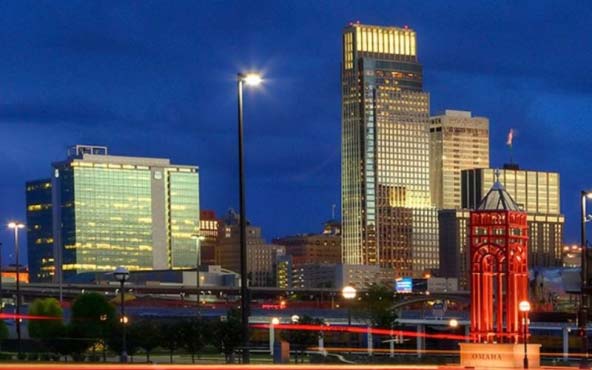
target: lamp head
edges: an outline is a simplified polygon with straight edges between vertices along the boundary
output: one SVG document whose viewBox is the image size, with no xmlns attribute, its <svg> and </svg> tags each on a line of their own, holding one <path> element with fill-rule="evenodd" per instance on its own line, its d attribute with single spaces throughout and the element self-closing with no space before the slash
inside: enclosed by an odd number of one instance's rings
<svg viewBox="0 0 592 370">
<path fill-rule="evenodd" d="M 21 229 L 25 227 L 25 225 L 23 223 L 15 221 L 11 221 L 10 223 L 9 221 L 8 227 L 11 229 Z"/>
<path fill-rule="evenodd" d="M 246 74 L 240 74 L 240 78 L 246 85 L 251 86 L 257 86 L 261 84 L 262 82 L 262 77 L 260 74 L 256 73 L 248 73 Z"/>
<path fill-rule="evenodd" d="M 454 328 L 458 327 L 459 323 L 458 324 L 458 320 L 454 319 L 451 319 L 449 322 L 449 326 L 453 328 Z"/>
<path fill-rule="evenodd" d="M 124 282 L 128 280 L 129 278 L 129 271 L 124 267 L 119 266 L 116 269 L 113 273 L 114 276 L 116 280 L 120 282 Z"/>
<path fill-rule="evenodd" d="M 271 320 L 271 324 L 274 325 L 278 325 L 280 322 L 279 318 L 275 317 L 274 316 Z"/>
<path fill-rule="evenodd" d="M 342 294 L 343 298 L 348 299 L 353 299 L 355 298 L 357 294 L 357 290 L 352 286 L 345 286 L 342 290 Z"/>
<path fill-rule="evenodd" d="M 522 312 L 529 312 L 531 308 L 531 306 L 529 302 L 525 300 L 519 303 L 519 310 Z"/>
</svg>

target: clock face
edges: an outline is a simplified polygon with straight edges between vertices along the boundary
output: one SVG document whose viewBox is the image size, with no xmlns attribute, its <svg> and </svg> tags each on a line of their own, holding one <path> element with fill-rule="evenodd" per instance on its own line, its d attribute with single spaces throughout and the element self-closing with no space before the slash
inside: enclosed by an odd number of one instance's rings
<svg viewBox="0 0 592 370">
<path fill-rule="evenodd" d="M 154 174 L 154 179 L 160 180 L 161 178 L 162 180 L 162 172 L 160 171 L 155 171 Z"/>
</svg>

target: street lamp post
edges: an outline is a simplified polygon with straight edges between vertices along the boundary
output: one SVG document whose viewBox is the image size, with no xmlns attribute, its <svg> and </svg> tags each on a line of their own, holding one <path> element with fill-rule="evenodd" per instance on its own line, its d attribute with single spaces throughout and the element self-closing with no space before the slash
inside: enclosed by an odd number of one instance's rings
<svg viewBox="0 0 592 370">
<path fill-rule="evenodd" d="M 357 290 L 352 286 L 345 286 L 342 290 L 342 297 L 348 301 L 351 301 L 356 298 L 357 292 Z M 352 304 L 348 302 L 348 330 L 351 326 L 352 317 L 351 312 L 351 308 Z M 349 346 L 351 349 L 351 332 L 349 335 Z"/>
<path fill-rule="evenodd" d="M 3 296 L 2 277 L 2 253 L 1 248 L 3 244 L 0 241 L 0 312 L 2 312 L 3 308 Z"/>
<path fill-rule="evenodd" d="M 582 352 L 584 355 L 581 360 L 580 365 L 581 369 L 589 369 L 588 358 L 588 340 L 587 329 L 589 305 L 588 298 L 588 292 L 589 288 L 587 279 L 588 273 L 587 255 L 586 224 L 589 220 L 586 213 L 586 200 L 592 198 L 592 191 L 581 191 L 581 287 L 580 304 L 579 321 L 578 319 L 580 335 L 582 338 Z"/>
<path fill-rule="evenodd" d="M 519 303 L 519 309 L 523 314 L 523 336 L 524 350 L 523 369 L 529 369 L 529 364 L 527 351 L 528 337 L 528 314 L 531 308 L 529 301 L 524 300 Z"/>
<path fill-rule="evenodd" d="M 129 272 L 126 268 L 122 267 L 117 267 L 113 274 L 116 280 L 120 282 L 120 296 L 121 300 L 120 305 L 121 316 L 122 332 L 122 348 L 121 353 L 120 362 L 125 363 L 127 362 L 127 354 L 126 333 L 126 329 L 127 319 L 125 315 L 124 285 L 129 278 Z"/>
<path fill-rule="evenodd" d="M 240 226 L 240 265 L 241 287 L 241 313 L 242 335 L 242 357 L 245 364 L 250 362 L 249 349 L 248 350 L 249 340 L 249 302 L 248 291 L 247 268 L 247 252 L 246 229 L 245 189 L 244 168 L 243 122 L 243 86 L 258 86 L 262 81 L 260 74 L 248 73 L 249 74 L 238 73 L 237 77 L 238 97 L 238 139 L 239 173 L 239 200 Z"/>
<path fill-rule="evenodd" d="M 16 321 L 17 343 L 17 351 L 19 358 L 21 353 L 21 329 L 20 306 L 20 280 L 19 257 L 19 230 L 25 227 L 23 223 L 15 221 L 8 223 L 8 227 L 14 231 L 15 258 L 16 278 Z"/>
<path fill-rule="evenodd" d="M 192 234 L 192 239 L 196 240 L 196 298 L 197 316 L 200 316 L 200 309 L 199 311 L 200 303 L 200 277 L 201 255 L 201 241 L 205 240 L 204 236 L 197 234 Z"/>
</svg>

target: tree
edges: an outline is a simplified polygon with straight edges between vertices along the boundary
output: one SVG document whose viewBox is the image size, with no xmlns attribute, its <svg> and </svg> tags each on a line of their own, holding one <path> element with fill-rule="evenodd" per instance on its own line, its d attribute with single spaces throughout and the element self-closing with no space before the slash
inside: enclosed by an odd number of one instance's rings
<svg viewBox="0 0 592 370">
<path fill-rule="evenodd" d="M 66 328 L 63 322 L 63 311 L 58 301 L 54 298 L 40 298 L 33 301 L 29 309 L 29 314 L 35 316 L 42 316 L 46 319 L 31 320 L 28 325 L 29 336 L 40 340 L 44 347 L 52 351 L 58 352 L 59 347 L 58 338 L 63 338 L 66 332 Z"/>
<path fill-rule="evenodd" d="M 376 328 L 393 328 L 396 324 L 397 315 L 393 307 L 395 303 L 395 296 L 393 291 L 387 285 L 372 284 L 365 293 L 361 295 L 359 300 L 354 308 L 357 317 L 367 322 L 368 326 Z"/>
<path fill-rule="evenodd" d="M 84 293 L 77 297 L 73 304 L 71 309 L 72 317 L 68 330 L 69 337 L 80 344 L 77 350 L 81 350 L 78 354 L 82 353 L 92 345 L 94 346 L 98 342 L 105 344 L 115 324 L 115 309 L 113 305 L 109 303 L 103 294 L 94 293 Z"/>
<path fill-rule="evenodd" d="M 369 327 L 376 328 L 391 329 L 396 326 L 397 319 L 397 315 L 394 309 L 395 299 L 395 295 L 392 289 L 386 285 L 378 284 L 372 284 L 365 293 L 361 294 L 360 300 L 356 302 L 354 309 L 356 316 L 360 319 L 366 322 Z"/>
<path fill-rule="evenodd" d="M 202 319 L 198 318 L 193 318 L 183 323 L 181 334 L 182 338 L 182 342 L 185 348 L 191 353 L 192 357 L 192 363 L 195 363 L 195 354 L 197 354 L 199 359 L 199 354 L 205 345 L 204 337 L 204 333 L 205 323 Z"/>
<path fill-rule="evenodd" d="M 160 327 L 156 321 L 152 320 L 145 319 L 138 322 L 133 326 L 136 333 L 137 338 L 138 342 L 138 346 L 145 351 L 146 355 L 146 361 L 150 363 L 150 355 L 153 350 L 158 347 L 162 340 L 161 337 Z"/>
<path fill-rule="evenodd" d="M 226 362 L 229 363 L 233 362 L 233 355 L 237 347 L 241 346 L 242 340 L 242 329 L 240 311 L 233 309 L 227 313 L 226 319 L 215 323 L 213 333 L 213 343 L 216 348 L 225 355 Z"/>
<path fill-rule="evenodd" d="M 1 342 L 8 338 L 9 334 L 9 332 L 8 328 L 6 324 L 3 320 L 0 320 L 0 342 Z"/>
<path fill-rule="evenodd" d="M 139 331 L 136 324 L 129 322 L 126 325 L 126 352 L 130 357 L 133 363 L 133 357 L 137 352 L 140 347 L 140 335 L 143 335 Z M 113 327 L 110 333 L 110 335 L 107 339 L 107 343 L 110 349 L 118 354 L 122 352 L 122 325 L 123 324 L 119 323 Z"/>
<path fill-rule="evenodd" d="M 322 335 L 321 331 L 303 330 L 285 330 L 287 331 L 282 331 L 280 335 L 282 339 L 288 341 L 295 352 L 295 362 L 298 363 L 299 354 L 302 363 L 304 360 L 304 354 L 307 348 L 318 344 L 318 340 Z M 323 325 L 323 320 L 310 317 L 310 316 L 305 315 L 298 320 L 298 324 L 307 325 Z"/>
<path fill-rule="evenodd" d="M 161 335 L 161 346 L 169 350 L 170 359 L 170 363 L 173 363 L 173 355 L 175 350 L 181 347 L 182 343 L 182 338 L 180 334 L 183 329 L 183 323 L 180 321 L 170 321 L 163 323 L 160 329 Z"/>
</svg>

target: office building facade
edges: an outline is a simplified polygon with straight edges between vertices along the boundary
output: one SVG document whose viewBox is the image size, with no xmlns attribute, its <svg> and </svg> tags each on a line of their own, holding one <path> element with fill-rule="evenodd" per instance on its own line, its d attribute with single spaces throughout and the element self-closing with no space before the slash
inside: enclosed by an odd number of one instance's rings
<svg viewBox="0 0 592 370">
<path fill-rule="evenodd" d="M 215 250 L 217 242 L 219 226 L 219 221 L 214 211 L 210 210 L 200 210 L 200 232 L 199 236 L 200 254 L 200 259 L 201 265 L 207 266 L 211 265 L 215 265 Z"/>
<path fill-rule="evenodd" d="M 277 262 L 280 257 L 285 255 L 285 247 L 280 245 L 266 243 L 262 236 L 260 227 L 250 225 L 247 221 L 247 269 L 249 286 L 269 287 L 273 287 L 277 285 Z M 230 210 L 220 223 L 217 243 L 215 251 L 215 256 L 216 264 L 224 268 L 235 272 L 240 273 L 240 235 L 239 216 L 235 211 Z"/>
<path fill-rule="evenodd" d="M 344 264 L 377 265 L 391 269 L 394 276 L 422 275 L 424 271 L 438 268 L 438 229 L 436 208 L 432 207 L 429 176 L 429 96 L 422 88 L 422 67 L 417 60 L 415 31 L 407 28 L 385 27 L 352 24 L 343 31 L 343 56 L 341 73 L 342 89 L 342 260 Z"/>
<path fill-rule="evenodd" d="M 30 278 L 32 282 L 51 282 L 54 275 L 55 268 L 53 250 L 52 203 L 52 192 L 51 179 L 44 179 L 42 180 L 30 181 L 26 183 L 26 213 L 27 235 L 27 247 L 29 266 Z"/>
<path fill-rule="evenodd" d="M 69 150 L 67 160 L 53 164 L 52 188 L 54 252 L 56 268 L 61 270 L 65 281 L 79 273 L 111 271 L 120 265 L 132 270 L 189 268 L 196 265 L 196 245 L 194 235 L 199 234 L 199 183 L 198 168 L 194 166 L 174 165 L 167 159 L 117 156 L 109 155 L 106 147 L 78 145 Z"/>
<path fill-rule="evenodd" d="M 528 255 L 529 267 L 562 267 L 563 239 L 565 218 L 560 209 L 560 178 L 558 173 L 526 170 L 520 170 L 518 166 L 514 164 L 499 170 L 491 169 L 482 169 L 462 170 L 461 177 L 462 209 L 454 210 L 441 210 L 439 215 L 440 227 L 441 265 L 440 272 L 443 276 L 458 277 L 462 290 L 468 287 L 467 283 L 466 268 L 468 263 L 467 256 L 467 232 L 468 210 L 476 208 L 489 189 L 493 186 L 498 172 L 499 181 L 517 204 L 527 213 L 528 233 Z M 458 258 L 456 264 L 452 259 Z"/>
<path fill-rule="evenodd" d="M 565 219 L 560 210 L 560 177 L 558 172 L 549 172 L 522 170 L 516 165 L 506 165 L 504 169 L 499 170 L 499 180 L 516 202 L 520 206 L 527 212 L 528 230 L 529 239 L 528 243 L 529 253 L 528 259 L 531 267 L 558 267 L 562 265 L 563 238 Z M 471 208 L 476 207 L 478 199 L 485 195 L 487 190 L 491 187 L 495 180 L 497 170 L 489 169 L 475 169 L 462 172 L 463 191 L 462 196 L 463 208 Z"/>
<path fill-rule="evenodd" d="M 392 269 L 388 268 L 383 268 L 377 265 L 358 265 L 336 264 L 326 264 L 312 263 L 298 266 L 293 269 L 291 283 L 293 288 L 314 289 L 326 288 L 339 290 L 346 286 L 353 286 L 358 289 L 366 289 L 372 285 L 379 284 L 393 285 L 394 281 L 392 278 Z"/>
<path fill-rule="evenodd" d="M 339 224 L 333 221 L 331 221 L 325 224 L 322 233 L 316 234 L 305 234 L 282 237 L 273 239 L 273 244 L 285 246 L 286 255 L 291 256 L 291 265 L 294 267 L 304 264 L 316 263 L 327 264 L 340 264 L 342 259 L 341 250 L 341 237 Z"/>
<path fill-rule="evenodd" d="M 489 168 L 489 122 L 487 118 L 481 117 L 473 117 L 471 113 L 466 111 L 445 110 L 444 114 L 430 117 L 430 181 L 432 201 L 438 209 L 461 209 L 461 171 L 466 169 Z"/>
</svg>

